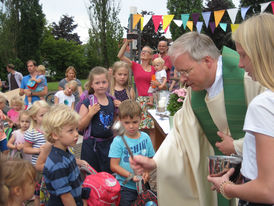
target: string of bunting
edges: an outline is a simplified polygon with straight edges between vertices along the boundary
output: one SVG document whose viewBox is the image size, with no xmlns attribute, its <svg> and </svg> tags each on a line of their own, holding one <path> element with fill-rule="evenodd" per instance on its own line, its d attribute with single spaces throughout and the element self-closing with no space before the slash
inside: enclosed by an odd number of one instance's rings
<svg viewBox="0 0 274 206">
<path fill-rule="evenodd" d="M 173 19 L 175 15 L 146 15 L 142 16 L 141 14 L 133 14 L 133 21 L 132 28 L 135 28 L 137 24 L 141 21 L 141 31 L 144 27 L 149 21 L 152 18 L 155 30 L 156 34 L 161 23 L 162 25 L 162 30 L 166 33 L 168 29 L 170 24 L 173 21 L 180 28 L 183 24 L 184 31 L 187 28 L 192 31 L 195 25 L 198 33 L 200 33 L 203 25 L 205 23 L 207 29 L 209 25 L 213 34 L 214 30 L 220 25 L 221 29 L 226 32 L 228 23 L 222 23 L 221 20 L 226 10 L 228 14 L 232 24 L 230 24 L 232 32 L 233 32 L 238 28 L 239 24 L 235 24 L 236 17 L 239 10 L 238 8 L 234 8 L 230 9 L 213 11 L 214 17 L 215 22 L 209 22 L 212 11 L 202 12 L 202 15 L 204 22 L 198 20 L 200 16 L 200 13 L 195 13 L 191 14 L 192 21 L 189 22 L 190 14 L 181 14 L 181 19 Z M 261 8 L 261 13 L 265 11 L 267 7 L 271 4 L 273 15 L 274 13 L 274 0 L 269 2 L 263 3 L 260 4 Z M 250 6 L 246 7 L 240 7 L 241 16 L 244 21 L 247 11 L 249 10 Z"/>
</svg>

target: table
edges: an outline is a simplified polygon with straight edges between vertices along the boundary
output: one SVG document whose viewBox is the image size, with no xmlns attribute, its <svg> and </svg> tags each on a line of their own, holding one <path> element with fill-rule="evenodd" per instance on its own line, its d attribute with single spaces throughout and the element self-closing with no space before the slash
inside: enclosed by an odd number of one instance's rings
<svg viewBox="0 0 274 206">
<path fill-rule="evenodd" d="M 149 109 L 148 111 L 149 113 L 152 117 L 154 121 L 155 129 L 155 139 L 152 139 L 152 144 L 153 142 L 155 151 L 157 151 L 163 141 L 169 132 L 170 130 L 169 118 L 167 117 L 165 117 L 161 118 L 160 116 L 156 115 L 156 110 L 154 109 Z"/>
</svg>

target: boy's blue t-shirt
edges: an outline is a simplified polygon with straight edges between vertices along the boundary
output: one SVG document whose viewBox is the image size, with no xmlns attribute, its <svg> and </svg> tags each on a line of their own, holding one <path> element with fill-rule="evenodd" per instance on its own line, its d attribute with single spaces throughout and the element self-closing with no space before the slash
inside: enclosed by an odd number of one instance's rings
<svg viewBox="0 0 274 206">
<path fill-rule="evenodd" d="M 140 137 L 137 139 L 133 139 L 126 136 L 124 136 L 126 141 L 131 149 L 133 155 L 140 155 L 149 157 L 153 157 L 155 153 L 150 137 L 144 132 L 140 132 Z M 134 172 L 130 166 L 129 159 L 130 156 L 122 139 L 121 136 L 116 136 L 113 141 L 110 148 L 109 155 L 110 158 L 120 158 L 120 162 L 119 165 L 123 168 L 132 173 Z M 136 184 L 135 182 L 131 180 L 125 185 L 122 184 L 123 182 L 126 178 L 119 175 L 116 177 L 119 182 L 121 186 L 124 186 L 131 189 L 135 189 L 136 191 Z"/>
<path fill-rule="evenodd" d="M 31 76 L 29 75 L 25 76 L 24 76 L 21 82 L 21 84 L 20 88 L 23 89 L 29 89 L 27 86 L 28 82 L 31 78 Z M 32 96 L 32 103 L 41 99 L 40 98 L 39 96 Z M 25 96 L 25 100 L 24 101 L 25 105 L 28 105 L 28 98 L 29 97 Z M 45 78 L 45 86 L 47 86 L 47 81 Z M 37 79 L 37 76 L 36 77 Z"/>
</svg>

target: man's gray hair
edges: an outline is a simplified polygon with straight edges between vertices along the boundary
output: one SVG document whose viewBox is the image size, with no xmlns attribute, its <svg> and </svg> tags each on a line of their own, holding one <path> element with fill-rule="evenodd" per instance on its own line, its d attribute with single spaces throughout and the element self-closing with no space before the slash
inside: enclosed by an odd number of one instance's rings
<svg viewBox="0 0 274 206">
<path fill-rule="evenodd" d="M 184 34 L 174 41 L 174 42 L 170 48 L 169 47 L 168 55 L 173 57 L 173 59 L 175 59 L 179 56 L 187 52 L 195 61 L 199 61 L 203 58 L 207 56 L 209 56 L 213 58 L 214 59 L 218 59 L 219 55 L 220 57 L 220 52 L 210 37 L 204 34 L 200 34 L 196 32 L 189 32 Z"/>
</svg>

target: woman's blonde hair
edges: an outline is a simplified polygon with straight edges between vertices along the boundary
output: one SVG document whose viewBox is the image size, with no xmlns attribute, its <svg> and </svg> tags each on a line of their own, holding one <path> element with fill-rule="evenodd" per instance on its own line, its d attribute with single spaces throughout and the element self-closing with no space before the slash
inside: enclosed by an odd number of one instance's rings
<svg viewBox="0 0 274 206">
<path fill-rule="evenodd" d="M 59 135 L 64 126 L 71 125 L 73 125 L 78 126 L 80 117 L 79 118 L 79 114 L 66 105 L 60 104 L 59 105 L 55 105 L 50 108 L 49 112 L 46 113 L 43 118 L 43 122 L 42 124 L 44 135 L 47 140 L 52 143 L 55 141 L 52 136 L 53 133 Z"/>
<path fill-rule="evenodd" d="M 125 85 L 123 85 L 126 90 L 126 92 L 129 98 L 132 98 L 130 97 L 131 79 L 131 70 L 129 65 L 125 62 L 121 61 L 118 61 L 114 63 L 112 69 L 111 81 L 110 88 L 110 94 L 113 96 L 115 96 L 115 92 L 116 78 L 115 80 L 114 76 L 119 69 L 122 68 L 126 68 L 128 71 L 128 79 L 125 83 Z"/>
<path fill-rule="evenodd" d="M 71 69 L 73 71 L 75 75 L 74 78 L 76 78 L 76 70 L 73 66 L 69 66 L 66 70 L 65 74 L 66 78 L 68 75 L 68 73 Z"/>
<path fill-rule="evenodd" d="M 21 97 L 17 95 L 13 96 L 10 100 L 10 106 L 16 105 L 20 105 L 22 110 L 23 108 L 24 110 L 24 102 L 22 98 L 23 97 Z"/>
<path fill-rule="evenodd" d="M 84 86 L 85 90 L 87 90 L 89 94 L 94 94 L 94 90 L 91 86 L 92 83 L 94 79 L 94 76 L 97 75 L 105 74 L 106 76 L 107 82 L 108 80 L 108 70 L 106 68 L 99 66 L 97 66 L 93 68 L 92 69 L 89 74 L 87 81 Z"/>
<path fill-rule="evenodd" d="M 19 159 L 21 160 L 7 160 L 2 162 L 3 167 L 2 174 L 3 180 L 4 194 L 8 196 L 8 199 L 12 199 L 13 197 L 12 189 L 18 186 L 22 188 L 28 181 L 33 182 L 34 185 L 35 183 L 36 171 L 34 167 L 29 161 L 23 160 Z M 3 195 L 2 193 L 1 196 Z"/>
<path fill-rule="evenodd" d="M 38 100 L 40 101 L 35 101 L 32 106 L 28 111 L 29 115 L 31 118 L 31 124 L 29 129 L 31 129 L 35 128 L 37 124 L 35 120 L 34 119 L 34 118 L 37 114 L 41 108 L 45 108 L 49 109 L 50 107 L 47 102 L 43 100 Z"/>
<path fill-rule="evenodd" d="M 274 51 L 274 17 L 272 14 L 262 13 L 263 14 L 256 15 L 248 19 L 241 24 L 232 36 L 233 40 L 241 45 L 247 55 L 250 59 L 253 68 L 254 78 L 258 81 L 264 86 L 268 88 L 274 92 L 274 55 L 273 57 Z"/>
</svg>

